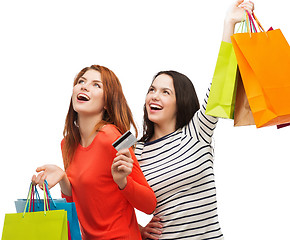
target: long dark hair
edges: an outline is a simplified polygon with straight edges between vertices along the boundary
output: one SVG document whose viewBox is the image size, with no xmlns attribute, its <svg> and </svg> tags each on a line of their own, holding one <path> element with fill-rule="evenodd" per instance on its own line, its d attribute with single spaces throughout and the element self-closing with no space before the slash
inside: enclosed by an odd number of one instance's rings
<svg viewBox="0 0 290 240">
<path fill-rule="evenodd" d="M 188 124 L 193 117 L 195 113 L 200 107 L 197 95 L 194 87 L 190 79 L 185 75 L 175 71 L 161 71 L 156 74 L 153 79 L 152 84 L 158 75 L 164 74 L 168 75 L 172 77 L 176 96 L 177 113 L 176 118 L 176 123 L 175 130 L 183 127 Z M 147 115 L 146 105 L 144 105 L 143 131 L 143 136 L 139 141 L 145 142 L 149 141 L 153 137 L 154 133 L 154 123 L 148 119 L 148 113 Z"/>
</svg>

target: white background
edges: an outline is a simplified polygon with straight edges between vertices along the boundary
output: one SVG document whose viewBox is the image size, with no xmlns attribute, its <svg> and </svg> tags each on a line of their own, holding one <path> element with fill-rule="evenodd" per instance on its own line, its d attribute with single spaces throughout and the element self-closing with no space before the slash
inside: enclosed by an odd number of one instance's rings
<svg viewBox="0 0 290 240">
<path fill-rule="evenodd" d="M 177 70 L 187 75 L 195 85 L 200 101 L 202 101 L 213 74 L 222 35 L 223 21 L 226 12 L 232 0 L 191 1 L 187 0 L 108 1 L 19 1 L 0 1 L 0 42 L 1 116 L 0 120 L 1 134 L 0 157 L 0 229 L 2 229 L 5 213 L 15 212 L 14 200 L 26 197 L 31 177 L 38 166 L 47 163 L 52 163 L 62 166 L 60 147 L 65 118 L 68 109 L 74 76 L 84 67 L 94 64 L 103 65 L 113 70 L 119 78 L 141 134 L 143 107 L 145 95 L 154 74 L 161 70 Z M 289 202 L 290 180 L 289 134 L 290 127 L 278 130 L 274 127 L 257 129 L 253 126 L 234 128 L 232 121 L 221 119 L 215 133 L 215 171 L 217 191 L 219 220 L 226 240 L 261 239 L 265 240 L 282 239 L 290 239 L 289 224 L 290 206 Z M 289 12 L 284 0 L 256 0 L 256 15 L 265 28 L 281 28 L 286 38 L 290 39 L 290 21 Z M 144 225 L 149 218 L 138 213 L 139 222 Z M 60 197 L 59 186 L 51 190 L 54 198 Z"/>
</svg>

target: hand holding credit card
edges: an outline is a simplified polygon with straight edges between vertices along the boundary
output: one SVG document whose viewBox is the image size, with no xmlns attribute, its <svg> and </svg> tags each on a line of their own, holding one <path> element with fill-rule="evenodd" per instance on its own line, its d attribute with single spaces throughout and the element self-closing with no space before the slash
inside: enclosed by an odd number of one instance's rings
<svg viewBox="0 0 290 240">
<path fill-rule="evenodd" d="M 120 138 L 115 141 L 112 145 L 117 151 L 121 151 L 120 150 L 129 148 L 137 142 L 137 140 L 133 134 L 132 134 L 129 129 L 127 132 L 123 134 Z"/>
</svg>

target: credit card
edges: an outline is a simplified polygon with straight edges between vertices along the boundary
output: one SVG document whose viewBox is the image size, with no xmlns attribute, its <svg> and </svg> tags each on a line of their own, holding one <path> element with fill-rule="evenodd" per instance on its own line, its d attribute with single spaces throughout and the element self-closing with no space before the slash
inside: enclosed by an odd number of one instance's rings
<svg viewBox="0 0 290 240">
<path fill-rule="evenodd" d="M 114 148 L 118 151 L 129 148 L 137 142 L 137 140 L 133 134 L 129 130 L 125 133 L 118 139 L 112 144 Z"/>
</svg>

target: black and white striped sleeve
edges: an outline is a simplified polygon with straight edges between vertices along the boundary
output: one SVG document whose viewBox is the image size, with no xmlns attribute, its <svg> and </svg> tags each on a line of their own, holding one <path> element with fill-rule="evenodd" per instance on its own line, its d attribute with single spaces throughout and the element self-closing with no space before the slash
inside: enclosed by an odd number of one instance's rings
<svg viewBox="0 0 290 240">
<path fill-rule="evenodd" d="M 186 131 L 193 135 L 200 140 L 205 142 L 209 144 L 211 144 L 214 130 L 218 121 L 217 117 L 210 116 L 205 114 L 205 112 L 209 95 L 210 88 L 209 87 L 205 98 L 203 101 L 200 108 L 195 114 L 192 120 L 191 120 L 186 128 Z"/>
</svg>

